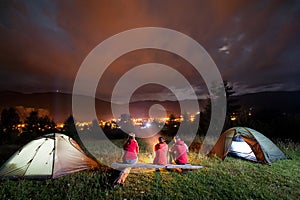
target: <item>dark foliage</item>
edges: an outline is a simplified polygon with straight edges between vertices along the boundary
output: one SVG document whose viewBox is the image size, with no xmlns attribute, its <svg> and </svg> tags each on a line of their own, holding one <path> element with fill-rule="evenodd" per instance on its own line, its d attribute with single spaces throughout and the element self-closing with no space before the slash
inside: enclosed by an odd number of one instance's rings
<svg viewBox="0 0 300 200">
<path fill-rule="evenodd" d="M 10 108 L 8 109 L 3 109 L 3 110 L 1 114 L 1 126 L 0 137 L 1 143 L 11 143 L 18 135 L 18 127 L 17 127 L 20 122 L 20 118 L 18 114 L 14 108 Z"/>
</svg>

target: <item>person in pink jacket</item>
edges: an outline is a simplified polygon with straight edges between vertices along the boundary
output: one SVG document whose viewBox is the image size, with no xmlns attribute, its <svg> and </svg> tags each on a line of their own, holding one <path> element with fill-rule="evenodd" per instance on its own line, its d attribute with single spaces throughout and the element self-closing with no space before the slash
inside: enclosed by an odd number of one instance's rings
<svg viewBox="0 0 300 200">
<path fill-rule="evenodd" d="M 138 159 L 137 153 L 138 155 L 139 151 L 139 147 L 137 142 L 135 139 L 135 135 L 134 133 L 130 133 L 128 138 L 126 142 L 124 143 L 123 148 L 125 152 L 124 151 L 123 159 L 123 163 L 128 164 L 133 164 L 137 163 Z M 131 167 L 127 167 L 123 169 L 122 169 L 119 175 L 114 182 L 114 186 L 115 188 L 118 184 L 119 185 L 123 186 L 128 175 L 130 173 Z"/>
<path fill-rule="evenodd" d="M 153 164 L 164 165 L 168 164 L 167 163 L 168 146 L 165 141 L 163 137 L 159 137 L 159 139 L 158 137 L 159 143 L 157 143 L 154 147 L 154 152 L 155 156 L 153 162 Z"/>
<path fill-rule="evenodd" d="M 123 158 L 123 162 L 127 164 L 133 164 L 137 162 L 138 158 L 137 154 L 139 153 L 139 147 L 137 141 L 135 139 L 135 135 L 134 133 L 130 133 L 128 138 L 126 142 L 124 143 L 123 148 L 125 152 Z"/>
<path fill-rule="evenodd" d="M 174 160 L 176 164 L 181 164 L 179 165 L 186 164 L 188 161 L 188 147 L 185 143 L 185 142 L 181 140 L 179 136 L 175 136 L 174 139 L 175 144 L 171 147 L 170 152 L 170 162 L 171 164 L 173 159 Z"/>
</svg>

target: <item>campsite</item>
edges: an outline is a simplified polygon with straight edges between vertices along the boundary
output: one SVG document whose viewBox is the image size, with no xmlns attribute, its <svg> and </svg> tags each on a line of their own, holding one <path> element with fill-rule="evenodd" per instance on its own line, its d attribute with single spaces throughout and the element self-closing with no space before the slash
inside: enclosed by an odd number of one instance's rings
<svg viewBox="0 0 300 200">
<path fill-rule="evenodd" d="M 111 199 L 241 199 L 298 199 L 300 194 L 299 185 L 299 179 L 300 145 L 291 141 L 278 141 L 277 145 L 289 159 L 285 159 L 274 161 L 271 165 L 258 163 L 243 159 L 238 159 L 234 157 L 228 156 L 223 161 L 218 157 L 203 157 L 199 159 L 198 153 L 192 152 L 189 153 L 189 159 L 191 164 L 204 166 L 201 169 L 189 170 L 185 173 L 181 173 L 175 170 L 166 170 L 162 169 L 158 172 L 150 169 L 140 169 L 139 173 L 130 173 L 126 180 L 126 184 L 122 187 L 113 188 L 111 184 L 113 180 L 118 172 L 108 167 L 103 166 L 97 169 L 91 169 L 78 172 L 69 173 L 55 179 L 31 180 L 26 179 L 12 180 L 4 180 L 0 181 L 0 193 L 2 199 Z M 141 157 L 139 163 L 149 162 L 149 157 Z M 141 149 L 147 150 L 146 144 L 140 141 Z M 124 141 L 116 139 L 115 143 L 120 143 Z"/>
<path fill-rule="evenodd" d="M 186 0 L 12 0 L 0 0 L 0 200 L 177 200 L 300 200 L 300 0 Z"/>
<path fill-rule="evenodd" d="M 119 128 L 107 123 L 100 129 L 95 122 L 88 128 L 81 129 L 72 116 L 66 119 L 61 129 L 52 126 L 52 122 L 45 123 L 45 117 L 39 117 L 38 112 L 34 111 L 25 119 L 27 123 L 21 135 L 11 134 L 2 135 L 0 150 L 1 165 L 0 172 L 0 198 L 5 199 L 298 199 L 300 192 L 299 188 L 300 180 L 299 166 L 300 160 L 300 144 L 294 128 L 298 121 L 293 115 L 279 115 L 272 120 L 261 118 L 265 111 L 244 115 L 243 111 L 235 115 L 238 120 L 232 120 L 232 115 L 227 115 L 223 131 L 218 137 L 210 152 L 205 155 L 199 155 L 200 149 L 204 142 L 208 124 L 207 106 L 201 116 L 196 136 L 190 134 L 194 122 L 189 120 L 178 122 L 170 115 L 158 134 L 147 138 L 137 137 L 140 151 L 138 155 L 138 164 L 125 165 L 131 169 L 125 179 L 125 185 L 115 185 L 115 182 L 122 172 L 115 169 L 122 166 L 122 157 L 124 152 L 120 151 L 129 135 Z M 173 164 L 162 166 L 152 165 L 153 146 L 157 140 L 158 135 L 164 136 L 170 148 L 180 126 L 185 128 L 187 134 L 181 134 L 181 138 L 186 141 L 193 139 L 189 145 L 188 164 L 181 167 Z M 155 126 L 145 127 L 134 124 L 133 118 L 130 124 L 120 121 L 120 126 L 140 132 L 156 130 Z M 9 116 L 17 116 L 17 112 L 12 108 L 4 111 L 13 113 Z M 104 130 L 105 140 L 103 136 L 98 136 L 99 130 Z M 9 127 L 11 132 L 19 132 L 13 127 Z M 237 103 L 228 101 L 229 106 Z M 281 134 L 282 130 L 286 130 L 285 134 Z M 293 140 L 288 138 L 292 136 Z"/>
</svg>

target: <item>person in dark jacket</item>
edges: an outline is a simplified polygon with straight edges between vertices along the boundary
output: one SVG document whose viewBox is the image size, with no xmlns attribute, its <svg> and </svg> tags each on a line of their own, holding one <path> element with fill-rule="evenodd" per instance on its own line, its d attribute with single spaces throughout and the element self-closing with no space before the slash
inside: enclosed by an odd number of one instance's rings
<svg viewBox="0 0 300 200">
<path fill-rule="evenodd" d="M 154 147 L 154 152 L 155 156 L 154 157 L 153 164 L 164 165 L 168 164 L 167 163 L 168 146 L 165 141 L 163 137 L 159 137 L 159 139 L 158 137 L 159 143 L 157 143 Z"/>
</svg>

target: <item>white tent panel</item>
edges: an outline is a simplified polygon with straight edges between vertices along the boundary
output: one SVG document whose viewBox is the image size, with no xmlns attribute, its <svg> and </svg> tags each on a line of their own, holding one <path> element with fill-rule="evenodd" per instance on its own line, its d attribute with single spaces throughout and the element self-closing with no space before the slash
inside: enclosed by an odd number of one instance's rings
<svg viewBox="0 0 300 200">
<path fill-rule="evenodd" d="M 84 169 L 89 169 L 91 166 L 91 159 L 83 153 L 78 145 L 72 141 L 72 139 L 68 137 L 61 134 L 57 134 L 56 140 L 56 144 L 55 155 L 55 161 L 53 173 L 53 178 L 56 178 L 67 173 L 72 173 L 83 170 Z"/>
<path fill-rule="evenodd" d="M 54 143 L 53 139 L 43 139 L 45 140 L 43 144 L 36 149 L 36 154 L 31 162 L 31 163 L 28 168 L 25 175 L 28 176 L 34 175 L 35 176 L 42 176 L 46 175 L 51 176 L 52 172 L 53 160 L 54 147 Z"/>
<path fill-rule="evenodd" d="M 1 170 L 0 175 L 3 176 L 21 176 L 25 175 L 25 173 L 31 162 L 30 161 L 34 158 L 37 151 L 38 151 L 38 147 L 43 146 L 46 140 L 45 138 L 41 138 L 41 139 L 34 140 L 26 145 L 15 153 L 6 163 L 6 167 Z M 53 149 L 53 144 L 52 147 Z"/>
</svg>

